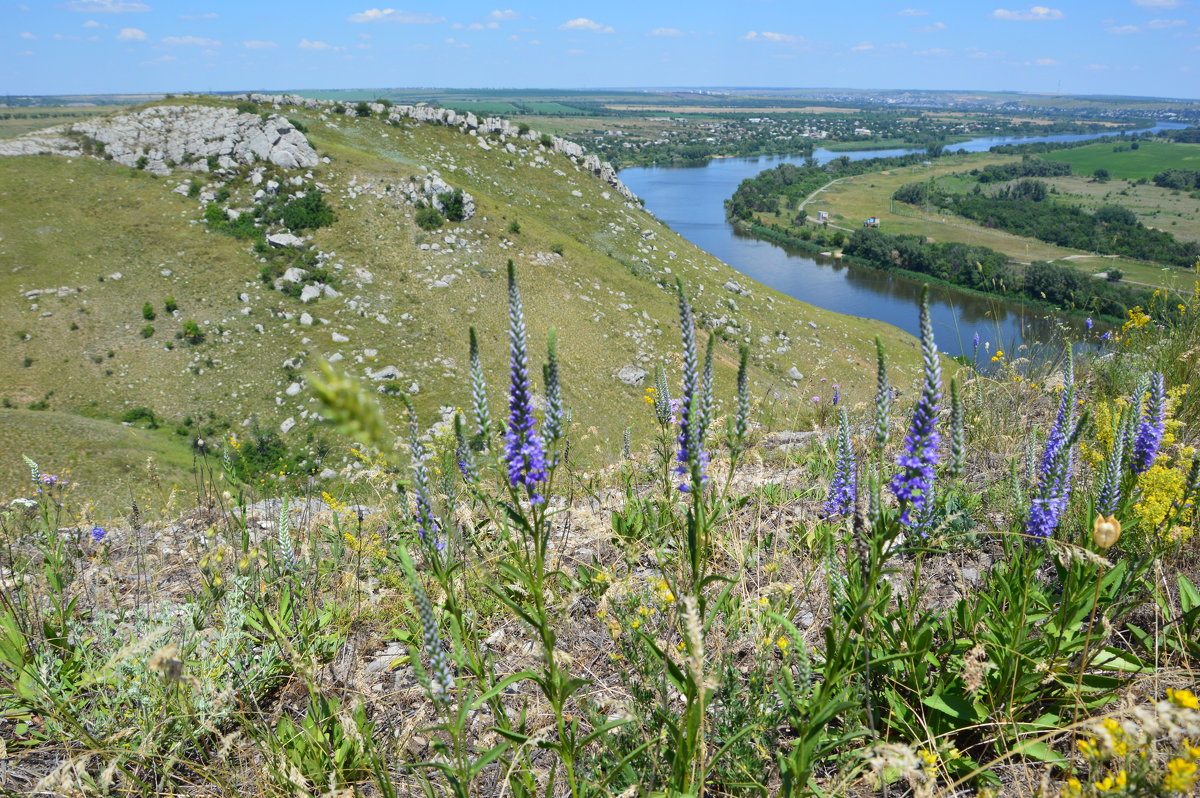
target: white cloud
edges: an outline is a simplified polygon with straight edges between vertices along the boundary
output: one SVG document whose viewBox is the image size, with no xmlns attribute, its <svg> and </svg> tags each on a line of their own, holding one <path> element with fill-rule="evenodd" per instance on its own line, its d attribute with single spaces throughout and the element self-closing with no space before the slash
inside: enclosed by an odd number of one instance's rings
<svg viewBox="0 0 1200 798">
<path fill-rule="evenodd" d="M 341 48 L 319 40 L 313 40 L 303 39 L 298 43 L 298 47 L 302 49 L 318 51 L 339 51 Z"/>
<path fill-rule="evenodd" d="M 898 12 L 897 16 L 915 17 L 922 16 L 926 16 L 930 13 L 924 10 L 909 8 Z"/>
<path fill-rule="evenodd" d="M 384 9 L 368 9 L 362 12 L 353 14 L 346 19 L 350 22 L 357 23 L 387 22 L 403 24 L 431 24 L 445 21 L 445 17 L 419 12 L 412 12 L 390 8 Z"/>
<path fill-rule="evenodd" d="M 802 38 L 794 35 L 775 32 L 763 31 L 764 32 L 750 31 L 740 38 L 745 41 L 765 41 L 775 43 L 782 43 L 787 44 L 799 42 Z"/>
<path fill-rule="evenodd" d="M 278 47 L 277 43 L 273 41 L 259 40 L 251 40 L 242 42 L 242 46 L 248 49 L 272 49 Z"/>
<path fill-rule="evenodd" d="M 1187 24 L 1185 20 L 1175 19 L 1153 19 L 1147 23 L 1147 27 L 1153 29 L 1165 29 L 1183 26 Z"/>
<path fill-rule="evenodd" d="M 23 32 L 19 35 L 21 39 L 32 40 L 36 40 L 37 36 L 30 32 Z"/>
<path fill-rule="evenodd" d="M 873 50 L 876 46 L 870 42 L 860 42 L 860 43 L 850 48 L 850 52 L 861 52 Z"/>
<path fill-rule="evenodd" d="M 566 22 L 558 27 L 563 30 L 583 30 L 598 33 L 613 33 L 614 29 L 610 26 L 605 25 L 584 17 L 580 17 Z"/>
<path fill-rule="evenodd" d="M 915 55 L 922 56 L 943 56 L 950 55 L 950 51 L 943 48 L 932 48 L 915 52 Z"/>
<path fill-rule="evenodd" d="M 1123 35 L 1136 33 L 1140 32 L 1140 28 L 1134 25 L 1123 25 L 1119 26 L 1113 26 L 1106 28 L 1107 32 L 1116 35 Z"/>
<path fill-rule="evenodd" d="M 64 5 L 69 10 L 81 13 L 118 13 L 147 12 L 151 10 L 146 4 L 135 0 L 71 0 Z"/>
<path fill-rule="evenodd" d="M 1183 5 L 1183 0 L 1133 0 L 1134 4 L 1142 7 L 1161 8 L 1177 8 Z"/>
<path fill-rule="evenodd" d="M 1090 70 L 1106 70 L 1110 67 L 1106 66 L 1108 65 L 1092 63 L 1094 64 L 1088 64 L 1086 68 Z"/>
<path fill-rule="evenodd" d="M 585 54 L 585 51 L 581 49 L 571 49 L 565 52 L 569 55 L 576 55 L 576 56 Z"/>
<path fill-rule="evenodd" d="M 1019 10 L 997 9 L 992 13 L 993 18 L 1010 21 L 1044 21 L 1059 20 L 1065 18 L 1065 14 L 1061 10 L 1040 6 L 1032 6 L 1027 10 Z"/>
<path fill-rule="evenodd" d="M 489 29 L 497 29 L 500 27 L 500 23 L 496 21 L 490 21 L 485 25 Z"/>
<path fill-rule="evenodd" d="M 945 23 L 941 22 L 935 22 L 928 25 L 912 29 L 916 32 L 923 33 L 934 33 L 942 31 L 947 27 Z"/>
<path fill-rule="evenodd" d="M 17 56 L 32 56 L 34 53 L 30 50 L 25 50 L 17 52 Z"/>
<path fill-rule="evenodd" d="M 467 26 L 467 30 L 475 31 L 484 30 L 484 25 L 480 23 L 473 23 Z"/>
<path fill-rule="evenodd" d="M 649 35 L 659 37 L 681 37 L 686 35 L 684 32 L 676 28 L 668 27 L 662 27 L 651 30 Z"/>
<path fill-rule="evenodd" d="M 1058 65 L 1058 61 L 1052 58 L 1040 58 L 1036 59 L 1034 63 L 1039 66 L 1053 66 Z"/>
<path fill-rule="evenodd" d="M 143 41 L 147 38 L 145 32 L 139 29 L 133 28 L 122 28 L 116 37 L 120 41 Z"/>
<path fill-rule="evenodd" d="M 504 10 L 493 10 L 488 16 L 489 19 L 501 21 L 507 21 L 519 19 L 521 15 L 511 9 L 506 9 Z"/>
<path fill-rule="evenodd" d="M 89 20 L 83 23 L 82 27 L 91 29 L 96 28 L 102 27 L 101 23 L 94 20 Z"/>
<path fill-rule="evenodd" d="M 217 47 L 221 46 L 221 41 L 203 37 L 187 35 L 178 37 L 172 36 L 163 38 L 161 43 L 171 46 L 188 46 Z"/>
<path fill-rule="evenodd" d="M 198 20 L 215 19 L 219 17 L 219 14 L 212 12 L 207 13 L 191 14 L 180 15 L 180 18 L 184 20 Z"/>
</svg>

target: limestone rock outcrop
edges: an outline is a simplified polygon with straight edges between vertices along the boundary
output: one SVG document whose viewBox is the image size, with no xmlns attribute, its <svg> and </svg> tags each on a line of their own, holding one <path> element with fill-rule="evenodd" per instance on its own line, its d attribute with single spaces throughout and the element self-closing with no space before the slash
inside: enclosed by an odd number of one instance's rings
<svg viewBox="0 0 1200 798">
<path fill-rule="evenodd" d="M 163 105 L 108 117 L 95 118 L 43 130 L 0 143 L 0 155 L 55 154 L 77 157 L 86 151 L 104 156 L 127 166 L 138 166 L 157 174 L 169 174 L 174 168 L 208 170 L 210 156 L 222 167 L 266 161 L 287 169 L 312 167 L 318 163 L 318 156 L 304 135 L 284 117 L 272 114 L 265 119 L 256 114 L 240 112 L 233 108 L 189 105 Z"/>
</svg>

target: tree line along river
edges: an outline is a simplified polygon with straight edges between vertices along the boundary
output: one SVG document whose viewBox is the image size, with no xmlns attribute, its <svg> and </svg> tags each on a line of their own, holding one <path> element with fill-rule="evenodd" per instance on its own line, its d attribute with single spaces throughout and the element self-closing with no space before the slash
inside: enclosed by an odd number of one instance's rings
<svg viewBox="0 0 1200 798">
<path fill-rule="evenodd" d="M 862 267 L 782 246 L 741 232 L 726 219 L 724 204 L 743 180 L 782 163 L 804 164 L 805 155 L 713 159 L 703 165 L 634 167 L 621 170 L 620 179 L 645 202 L 645 207 L 674 231 L 752 279 L 802 301 L 836 312 L 879 320 L 918 335 L 916 306 L 922 283 L 902 275 Z M 1086 332 L 1080 319 L 1055 315 L 1048 310 L 937 284 L 931 288 L 931 313 L 939 348 L 952 355 L 970 355 L 975 333 L 995 351 L 1017 352 L 1023 343 L 1033 350 L 1054 338 L 1053 329 L 1062 322 L 1084 339 Z M 983 152 L 1000 144 L 1081 141 L 1096 138 L 1103 134 L 1063 134 L 1038 137 L 984 137 L 949 146 L 947 151 Z M 832 151 L 817 147 L 812 156 L 821 164 L 841 156 L 854 160 L 899 156 L 924 151 L 919 149 Z M 1139 133 L 1186 127 L 1177 123 L 1160 123 Z"/>
</svg>

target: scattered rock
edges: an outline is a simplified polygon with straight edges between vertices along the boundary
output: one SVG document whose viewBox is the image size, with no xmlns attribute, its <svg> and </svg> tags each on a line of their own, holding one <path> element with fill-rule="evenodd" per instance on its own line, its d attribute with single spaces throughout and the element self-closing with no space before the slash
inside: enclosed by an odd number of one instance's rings
<svg viewBox="0 0 1200 798">
<path fill-rule="evenodd" d="M 644 381 L 648 373 L 648 371 L 632 364 L 623 366 L 617 371 L 616 376 L 621 382 L 634 387 L 640 386 Z"/>
<path fill-rule="evenodd" d="M 298 248 L 304 246 L 304 241 L 300 238 L 290 233 L 278 233 L 266 236 L 267 243 L 276 248 L 294 247 Z"/>
</svg>

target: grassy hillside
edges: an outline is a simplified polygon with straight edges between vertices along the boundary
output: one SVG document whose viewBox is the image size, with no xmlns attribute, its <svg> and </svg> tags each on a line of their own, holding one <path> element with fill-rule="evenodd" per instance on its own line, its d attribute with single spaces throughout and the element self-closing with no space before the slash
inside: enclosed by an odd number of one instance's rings
<svg viewBox="0 0 1200 798">
<path fill-rule="evenodd" d="M 478 326 L 495 409 L 501 407 L 506 365 L 503 270 L 509 257 L 519 266 L 533 342 L 558 327 L 567 403 L 599 430 L 575 456 L 605 460 L 619 452 L 622 426 L 616 409 L 640 400 L 641 390 L 614 377 L 621 366 L 668 364 L 677 339 L 676 303 L 671 291 L 677 275 L 686 281 L 702 320 L 720 336 L 717 385 L 730 386 L 738 343 L 752 344 L 755 392 L 779 404 L 788 424 L 807 423 L 786 409 L 838 382 L 852 402 L 868 398 L 872 337 L 879 331 L 888 339 L 902 385 L 913 377 L 915 343 L 895 329 L 822 311 L 756 285 L 746 297 L 722 288 L 731 279 L 750 282 L 680 238 L 571 160 L 524 141 L 513 154 L 496 142 L 487 151 L 458 129 L 412 122 L 394 128 L 382 120 L 291 109 L 283 112 L 308 127 L 310 141 L 329 162 L 311 170 L 337 215 L 336 224 L 311 233 L 340 294 L 305 304 L 260 281 L 263 255 L 247 241 L 207 229 L 200 200 L 173 192 L 188 177 L 215 191 L 218 181 L 202 173 L 159 177 L 101 160 L 36 156 L 0 159 L 0 391 L 0 398 L 17 408 L 36 408 L 115 421 L 134 408 L 148 407 L 183 444 L 199 433 L 217 441 L 233 429 L 242 439 L 296 422 L 282 437 L 301 467 L 311 467 L 319 429 L 308 393 L 287 390 L 320 358 L 336 357 L 353 374 L 395 366 L 397 388 L 412 392 L 425 425 L 433 422 L 449 396 L 466 405 L 467 326 Z M 476 198 L 474 219 L 427 232 L 414 225 L 414 208 L 397 189 L 431 170 Z M 249 208 L 252 191 L 243 171 L 224 185 L 230 194 L 222 207 Z M 20 481 L 23 469 L 17 452 L 0 465 L 4 485 Z M 176 338 L 186 321 L 196 321 L 205 341 L 195 345 Z M 66 439 L 41 455 L 48 470 L 72 448 Z M 799 386 L 781 376 L 794 365 L 805 375 Z M 394 419 L 400 400 L 384 396 Z M 315 318 L 312 327 L 299 323 L 302 312 Z M 340 447 L 329 466 L 345 463 Z M 146 302 L 157 318 L 142 318 Z M 56 289 L 29 299 L 28 291 Z M 168 296 L 179 308 L 167 313 Z"/>
</svg>

